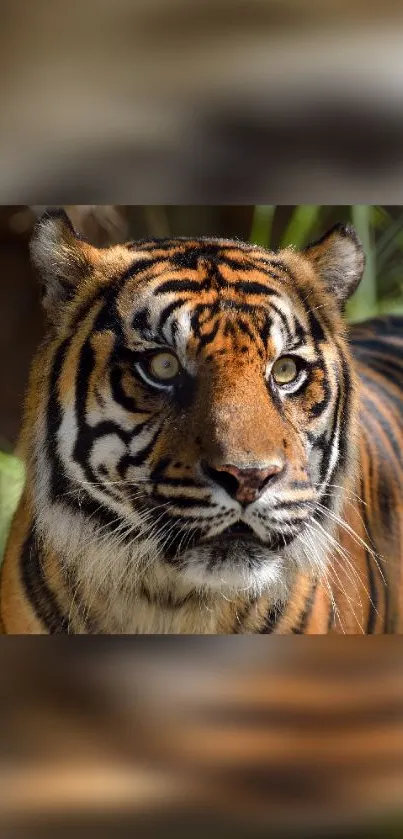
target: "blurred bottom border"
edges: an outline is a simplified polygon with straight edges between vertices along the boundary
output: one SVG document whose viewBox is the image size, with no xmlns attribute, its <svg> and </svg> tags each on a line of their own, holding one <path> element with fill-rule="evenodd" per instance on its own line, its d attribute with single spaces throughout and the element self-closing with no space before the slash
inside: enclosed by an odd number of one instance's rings
<svg viewBox="0 0 403 839">
<path fill-rule="evenodd" d="M 269 832 L 281 837 L 336 836 L 401 836 L 403 828 L 403 669 L 399 638 L 238 638 L 145 636 L 133 638 L 2 638 L 0 645 L 1 702 L 0 725 L 0 836 L 64 836 L 71 830 L 101 837 L 130 834 L 133 830 L 143 835 L 260 837 Z"/>
</svg>

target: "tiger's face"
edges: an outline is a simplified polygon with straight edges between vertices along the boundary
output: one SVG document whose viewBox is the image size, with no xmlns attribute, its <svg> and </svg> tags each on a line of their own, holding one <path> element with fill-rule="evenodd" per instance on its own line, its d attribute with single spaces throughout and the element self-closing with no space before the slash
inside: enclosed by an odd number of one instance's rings
<svg viewBox="0 0 403 839">
<path fill-rule="evenodd" d="M 34 259 L 45 280 L 45 304 L 54 320 L 53 334 L 46 347 L 48 386 L 40 414 L 41 449 L 46 448 L 45 468 L 47 503 L 73 508 L 110 540 L 136 544 L 140 566 L 168 568 L 191 587 L 235 591 L 273 590 L 274 599 L 284 596 L 291 572 L 297 567 L 319 566 L 325 558 L 332 518 L 340 506 L 340 491 L 354 455 L 355 388 L 340 315 L 340 304 L 357 284 L 363 269 L 362 251 L 352 230 L 339 227 L 301 254 L 289 249 L 277 254 L 237 242 L 213 239 L 156 241 L 98 250 L 77 239 L 63 217 L 50 215 L 40 224 L 33 246 Z"/>
</svg>

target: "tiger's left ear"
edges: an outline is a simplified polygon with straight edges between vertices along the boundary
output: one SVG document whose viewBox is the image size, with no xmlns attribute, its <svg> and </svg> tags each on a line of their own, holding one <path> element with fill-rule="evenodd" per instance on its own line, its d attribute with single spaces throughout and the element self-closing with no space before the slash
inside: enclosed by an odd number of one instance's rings
<svg viewBox="0 0 403 839">
<path fill-rule="evenodd" d="M 337 300 L 341 308 L 356 289 L 363 275 L 365 264 L 365 257 L 362 245 L 353 226 L 349 225 L 337 224 L 332 228 L 318 241 L 308 246 L 303 253 L 313 264 L 323 284 Z"/>
<path fill-rule="evenodd" d="M 79 237 L 66 213 L 62 210 L 46 212 L 36 224 L 30 245 L 30 249 L 32 261 L 39 275 L 43 288 L 43 305 L 50 321 L 57 324 L 60 319 L 62 307 L 73 296 L 80 282 L 89 274 L 99 252 L 91 245 Z"/>
</svg>

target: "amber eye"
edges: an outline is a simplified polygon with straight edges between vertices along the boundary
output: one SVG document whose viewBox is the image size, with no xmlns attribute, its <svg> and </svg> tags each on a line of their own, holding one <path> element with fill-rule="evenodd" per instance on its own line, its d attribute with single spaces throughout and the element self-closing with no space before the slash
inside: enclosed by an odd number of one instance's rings
<svg viewBox="0 0 403 839">
<path fill-rule="evenodd" d="M 295 360 L 291 357 L 284 356 L 276 360 L 272 368 L 271 374 L 277 385 L 284 385 L 292 382 L 298 377 L 298 368 Z"/>
<path fill-rule="evenodd" d="M 148 360 L 148 371 L 153 378 L 165 383 L 175 379 L 180 371 L 180 366 L 176 356 L 168 352 L 160 352 L 151 356 Z"/>
</svg>

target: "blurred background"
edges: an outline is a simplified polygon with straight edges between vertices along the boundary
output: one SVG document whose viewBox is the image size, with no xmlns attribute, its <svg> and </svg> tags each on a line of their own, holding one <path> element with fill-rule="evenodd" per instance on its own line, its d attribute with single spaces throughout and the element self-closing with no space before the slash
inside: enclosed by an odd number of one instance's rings
<svg viewBox="0 0 403 839">
<path fill-rule="evenodd" d="M 403 679 L 400 640 L 341 638 L 168 638 L 54 638 L 49 640 L 5 638 L 1 639 L 0 755 L 0 835 L 12 839 L 55 839 L 72 836 L 116 837 L 121 836 L 238 839 L 338 837 L 360 839 L 400 839 L 402 834 L 403 736 Z"/>
<path fill-rule="evenodd" d="M 398 0 L 374 3 L 363 0 L 135 0 L 85 0 L 38 0 L 1 3 L 0 52 L 1 93 L 0 188 L 3 202 L 63 202 L 181 203 L 326 202 L 399 203 L 402 199 L 403 59 L 401 45 L 402 3 Z"/>
</svg>

